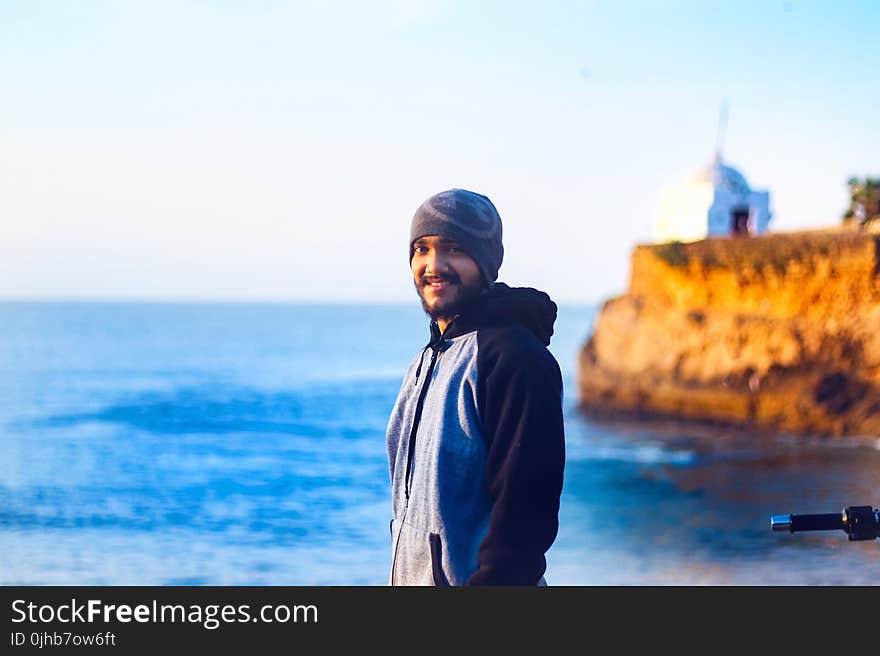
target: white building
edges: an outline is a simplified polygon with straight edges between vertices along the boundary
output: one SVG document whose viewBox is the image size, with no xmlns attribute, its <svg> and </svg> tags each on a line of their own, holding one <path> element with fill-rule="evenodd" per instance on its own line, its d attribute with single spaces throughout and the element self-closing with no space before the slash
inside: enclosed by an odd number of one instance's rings
<svg viewBox="0 0 880 656">
<path fill-rule="evenodd" d="M 661 191 L 654 229 L 655 242 L 678 241 L 695 241 L 714 236 L 734 236 L 762 234 L 767 231 L 771 216 L 768 191 L 751 190 L 743 175 L 716 156 L 715 160 L 708 166 L 696 172 L 683 184 L 665 186 Z"/>
</svg>

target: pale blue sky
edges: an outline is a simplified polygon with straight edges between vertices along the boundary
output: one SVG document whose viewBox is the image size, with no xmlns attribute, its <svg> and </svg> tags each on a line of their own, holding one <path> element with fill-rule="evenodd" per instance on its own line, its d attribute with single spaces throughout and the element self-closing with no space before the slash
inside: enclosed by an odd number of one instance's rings
<svg viewBox="0 0 880 656">
<path fill-rule="evenodd" d="M 66 2 L 0 0 L 0 298 L 415 300 L 406 259 L 409 222 L 416 205 L 434 192 L 457 185 L 492 197 L 504 220 L 506 256 L 499 279 L 546 290 L 560 302 L 593 302 L 624 290 L 632 245 L 648 240 L 661 185 L 679 182 L 711 159 L 721 101 L 731 104 L 723 154 L 756 188 L 769 188 L 777 231 L 835 224 L 847 203 L 845 180 L 851 175 L 880 174 L 879 2 L 445 2 L 440 0 L 348 2 L 105 0 Z"/>
</svg>

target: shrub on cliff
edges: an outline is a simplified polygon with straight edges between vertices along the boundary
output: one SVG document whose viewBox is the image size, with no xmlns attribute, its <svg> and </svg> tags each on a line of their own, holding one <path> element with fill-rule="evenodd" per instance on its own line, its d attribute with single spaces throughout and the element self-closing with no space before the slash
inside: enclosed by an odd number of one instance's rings
<svg viewBox="0 0 880 656">
<path fill-rule="evenodd" d="M 866 177 L 862 179 L 853 176 L 847 182 L 850 192 L 850 204 L 843 216 L 844 223 L 857 222 L 859 226 L 865 226 L 870 222 L 880 221 L 880 178 Z"/>
</svg>

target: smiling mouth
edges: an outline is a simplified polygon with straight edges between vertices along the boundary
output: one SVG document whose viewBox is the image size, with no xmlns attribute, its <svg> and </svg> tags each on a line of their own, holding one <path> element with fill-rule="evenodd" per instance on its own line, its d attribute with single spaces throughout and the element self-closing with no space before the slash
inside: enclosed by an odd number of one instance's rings
<svg viewBox="0 0 880 656">
<path fill-rule="evenodd" d="M 427 281 L 423 284 L 423 287 L 437 291 L 443 291 L 456 284 L 458 284 L 454 282 L 449 280 L 441 280 L 435 279 Z"/>
</svg>

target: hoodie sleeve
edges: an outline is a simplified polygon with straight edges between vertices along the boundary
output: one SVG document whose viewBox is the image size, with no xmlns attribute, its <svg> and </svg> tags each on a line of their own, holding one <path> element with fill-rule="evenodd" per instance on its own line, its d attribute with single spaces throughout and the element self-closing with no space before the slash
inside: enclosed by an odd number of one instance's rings
<svg viewBox="0 0 880 656">
<path fill-rule="evenodd" d="M 471 585 L 535 585 L 546 570 L 545 554 L 556 537 L 565 455 L 562 410 L 562 381 L 558 364 L 552 354 L 526 330 L 514 328 L 481 332 L 478 354 L 478 402 L 488 449 L 486 472 L 488 489 L 492 502 L 488 531 L 477 552 L 478 568 L 467 582 Z"/>
</svg>

